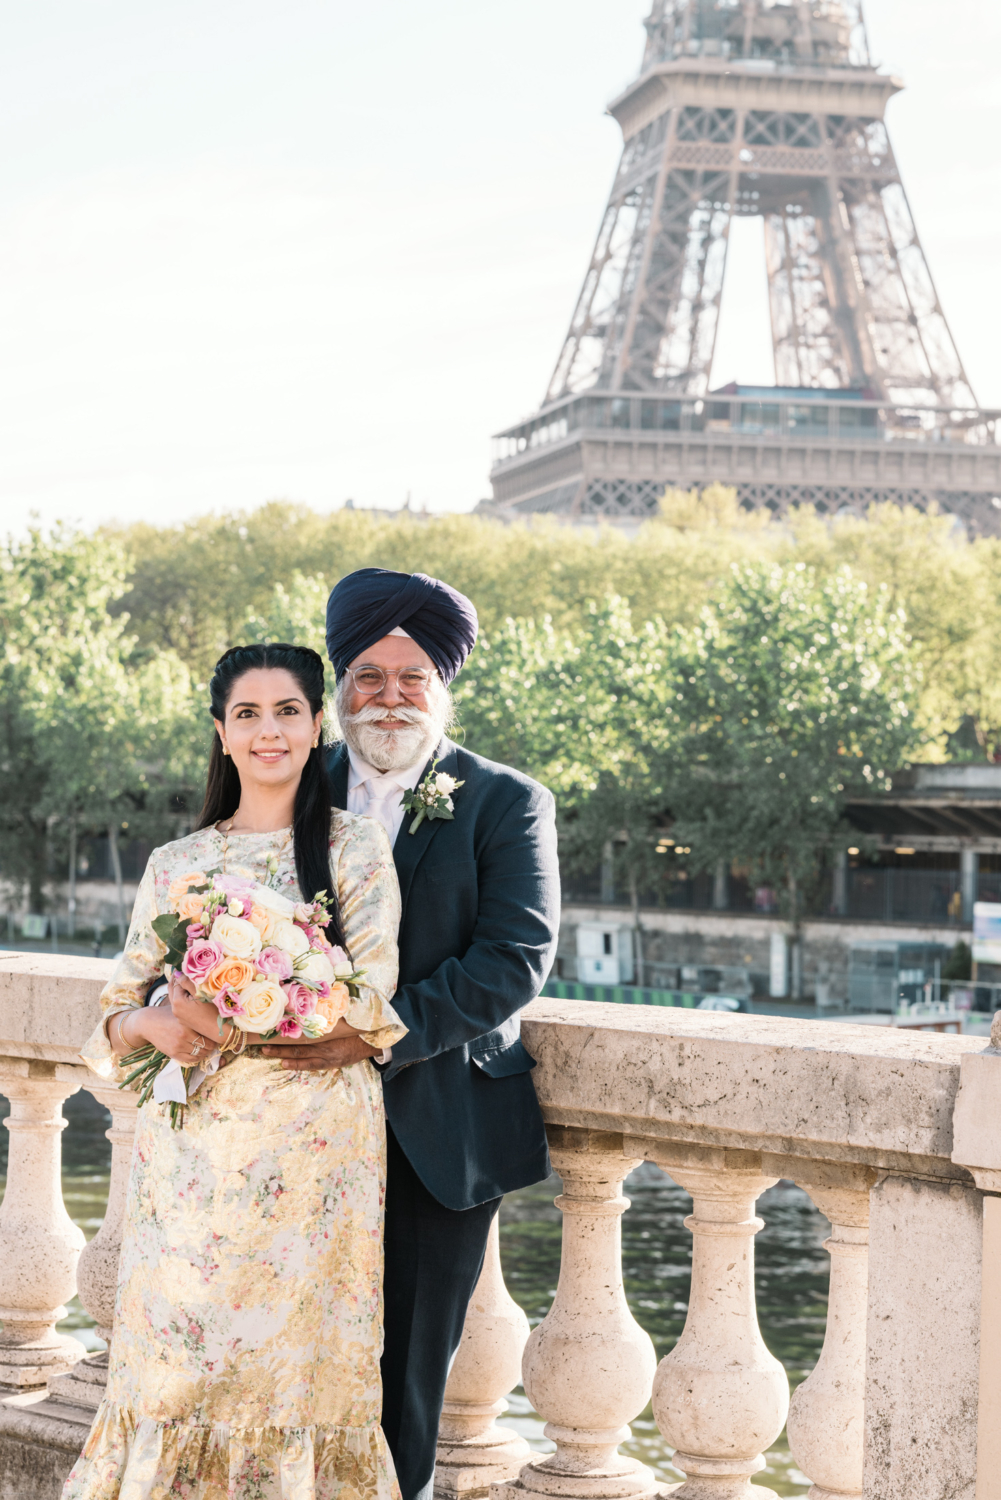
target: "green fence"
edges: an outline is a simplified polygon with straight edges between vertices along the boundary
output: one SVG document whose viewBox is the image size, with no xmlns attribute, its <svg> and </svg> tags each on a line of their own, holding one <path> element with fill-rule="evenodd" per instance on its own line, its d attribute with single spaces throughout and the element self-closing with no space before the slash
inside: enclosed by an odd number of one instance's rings
<svg viewBox="0 0 1001 1500">
<path fill-rule="evenodd" d="M 695 1008 L 702 996 L 698 993 L 630 986 L 608 986 L 550 979 L 543 987 L 542 995 L 553 998 L 595 1001 L 610 1003 Z"/>
</svg>

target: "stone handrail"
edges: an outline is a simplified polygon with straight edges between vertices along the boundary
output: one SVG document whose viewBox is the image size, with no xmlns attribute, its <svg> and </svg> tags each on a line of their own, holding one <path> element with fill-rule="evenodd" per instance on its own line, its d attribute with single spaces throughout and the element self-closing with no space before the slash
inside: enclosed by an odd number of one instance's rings
<svg viewBox="0 0 1001 1500">
<path fill-rule="evenodd" d="M 1001 1054 L 977 1039 L 819 1022 L 539 999 L 524 1013 L 523 1030 L 563 1192 L 564 1248 L 557 1296 L 533 1333 L 504 1288 L 495 1232 L 447 1387 L 435 1489 L 439 1496 L 527 1500 L 527 1492 L 570 1500 L 639 1500 L 665 1490 L 650 1470 L 620 1452 L 631 1422 L 649 1404 L 685 1481 L 676 1492 L 686 1500 L 756 1500 L 769 1492 L 749 1483 L 783 1426 L 815 1500 L 864 1495 L 869 1500 L 1001 1500 L 1001 1109 Z M 106 1337 L 111 1331 L 121 1220 L 135 1112 L 134 1097 L 110 1089 L 74 1059 L 94 1023 L 107 962 L 9 953 L 0 958 L 0 1091 L 11 1099 L 11 1155 L 0 1232 L 0 1500 L 30 1492 L 54 1500 L 100 1396 L 106 1363 L 54 1331 L 74 1287 Z M 755 1312 L 753 1238 L 762 1225 L 755 1200 L 780 1177 L 800 1183 L 831 1222 L 831 1285 L 826 1338 L 819 1363 L 790 1402 L 786 1374 L 762 1342 Z M 658 1367 L 650 1340 L 632 1318 L 621 1283 L 623 1179 L 643 1159 L 659 1164 L 692 1195 L 692 1283 L 685 1332 Z M 82 1085 L 114 1111 L 112 1189 L 104 1226 L 86 1250 L 62 1203 L 58 1180 L 62 1100 Z M 527 1396 L 544 1419 L 555 1453 L 531 1456 L 521 1438 L 496 1423 L 520 1366 Z"/>
</svg>

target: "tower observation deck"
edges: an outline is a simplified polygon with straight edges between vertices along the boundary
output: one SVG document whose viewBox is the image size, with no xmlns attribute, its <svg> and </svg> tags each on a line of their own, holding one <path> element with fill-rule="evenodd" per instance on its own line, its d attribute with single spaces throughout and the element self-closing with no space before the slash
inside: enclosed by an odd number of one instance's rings
<svg viewBox="0 0 1001 1500">
<path fill-rule="evenodd" d="M 903 84 L 872 64 L 859 0 L 653 0 L 640 76 L 608 106 L 623 132 L 623 151 L 582 289 L 543 404 L 534 415 L 497 435 L 491 474 L 494 496 L 480 511 L 510 517 L 545 512 L 567 520 L 635 523 L 654 513 L 665 486 L 735 484 L 742 505 L 781 510 L 808 501 L 827 514 L 887 500 L 952 511 L 974 533 L 1001 534 L 1001 450 L 996 441 L 996 412 L 979 409 L 935 290 L 884 123 L 886 104 Z M 776 386 L 709 388 L 730 227 L 735 215 L 763 218 Z"/>
</svg>

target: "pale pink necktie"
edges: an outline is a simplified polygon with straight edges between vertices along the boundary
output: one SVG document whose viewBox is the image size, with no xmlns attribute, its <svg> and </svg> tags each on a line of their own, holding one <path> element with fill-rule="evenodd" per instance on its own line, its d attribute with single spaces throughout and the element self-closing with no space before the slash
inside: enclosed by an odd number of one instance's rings
<svg viewBox="0 0 1001 1500">
<path fill-rule="evenodd" d="M 368 799 L 364 815 L 378 820 L 386 830 L 391 843 L 395 837 L 395 822 L 399 807 L 402 789 L 399 783 L 390 775 L 368 778 L 364 784 Z"/>
</svg>

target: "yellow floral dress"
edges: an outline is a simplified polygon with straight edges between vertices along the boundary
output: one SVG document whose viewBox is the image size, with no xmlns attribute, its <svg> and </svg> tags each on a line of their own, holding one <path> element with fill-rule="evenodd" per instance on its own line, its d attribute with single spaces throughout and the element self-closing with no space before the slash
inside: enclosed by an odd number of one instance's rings
<svg viewBox="0 0 1001 1500">
<path fill-rule="evenodd" d="M 140 1110 L 128 1193 L 107 1393 L 63 1493 L 66 1500 L 393 1500 L 400 1495 L 381 1426 L 382 1236 L 386 1162 L 384 1110 L 379 1076 L 368 1060 L 331 1074 L 286 1071 L 253 1048 L 205 1081 L 189 1103 L 182 1130 L 171 1131 L 167 1107 L 149 1103 Z M 154 851 L 139 889 L 124 955 L 102 997 L 103 1020 L 85 1047 L 84 1060 L 104 1077 L 122 1077 L 103 1028 L 109 1014 L 142 1004 L 149 983 L 161 970 L 165 950 L 150 924 L 167 906 L 170 881 L 187 872 L 225 869 L 273 884 L 300 901 L 289 833 L 222 837 L 210 828 Z M 366 974 L 345 1018 L 375 1046 L 389 1046 L 406 1034 L 389 1002 L 397 984 L 400 893 L 386 834 L 373 820 L 335 812 L 330 843 L 331 868 L 351 958 Z"/>
</svg>

